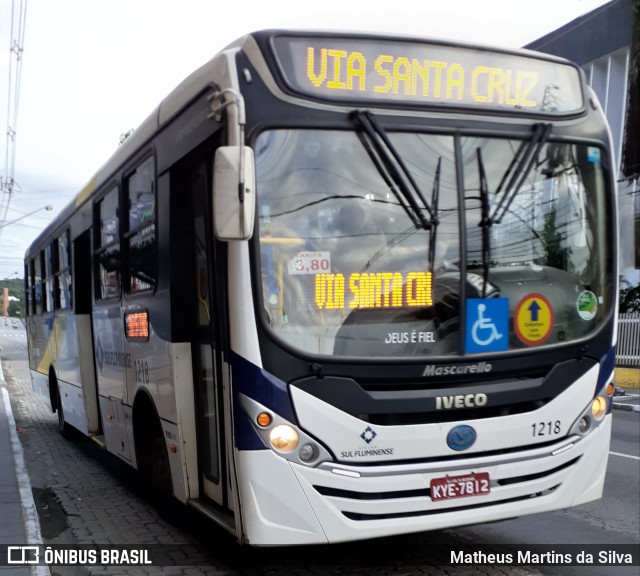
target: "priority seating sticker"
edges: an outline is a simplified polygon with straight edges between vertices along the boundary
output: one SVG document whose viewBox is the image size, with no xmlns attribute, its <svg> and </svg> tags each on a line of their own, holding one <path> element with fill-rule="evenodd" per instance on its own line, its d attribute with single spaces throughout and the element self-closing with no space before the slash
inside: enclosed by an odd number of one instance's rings
<svg viewBox="0 0 640 576">
<path fill-rule="evenodd" d="M 554 313 L 551 304 L 547 298 L 541 294 L 537 293 L 531 293 L 523 298 L 518 304 L 515 311 L 514 320 L 514 326 L 516 334 L 519 340 L 525 344 L 531 346 L 542 344 L 549 338 L 553 330 L 554 322 Z"/>
</svg>

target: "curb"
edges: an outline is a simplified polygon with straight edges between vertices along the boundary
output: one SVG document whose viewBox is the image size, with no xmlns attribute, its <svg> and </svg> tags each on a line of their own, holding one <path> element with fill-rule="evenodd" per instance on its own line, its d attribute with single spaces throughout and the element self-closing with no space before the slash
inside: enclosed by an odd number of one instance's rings
<svg viewBox="0 0 640 576">
<path fill-rule="evenodd" d="M 617 403 L 613 402 L 612 409 L 617 410 L 633 412 L 640 412 L 640 404 L 629 404 Z"/>
<path fill-rule="evenodd" d="M 636 404 L 635 405 L 629 404 L 618 404 L 614 403 L 612 407 L 615 410 L 627 411 L 632 412 L 640 412 L 640 405 Z"/>
<path fill-rule="evenodd" d="M 612 409 L 635 412 L 640 412 L 640 390 L 635 386 L 632 388 L 621 388 L 616 385 L 616 390 L 612 402 Z"/>
<path fill-rule="evenodd" d="M 39 518 L 36 505 L 33 497 L 31 484 L 27 470 L 22 447 L 17 431 L 16 425 L 11 406 L 10 398 L 0 360 L 0 394 L 3 398 L 5 413 L 9 429 L 9 443 L 13 456 L 16 477 L 18 485 L 18 496 L 22 509 L 24 533 L 27 540 L 26 544 L 35 544 L 40 545 L 44 544 L 41 532 Z M 35 565 L 29 567 L 31 576 L 50 576 L 51 572 L 48 566 Z"/>
</svg>

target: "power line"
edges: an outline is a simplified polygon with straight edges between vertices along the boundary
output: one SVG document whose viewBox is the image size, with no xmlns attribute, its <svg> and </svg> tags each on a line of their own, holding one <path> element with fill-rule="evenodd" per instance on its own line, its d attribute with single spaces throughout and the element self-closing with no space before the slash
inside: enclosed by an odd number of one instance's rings
<svg viewBox="0 0 640 576">
<path fill-rule="evenodd" d="M 11 27 L 9 51 L 10 50 L 7 107 L 6 149 L 4 175 L 0 179 L 0 188 L 2 195 L 0 202 L 0 220 L 5 222 L 10 202 L 15 189 L 19 188 L 15 180 L 16 146 L 17 125 L 20 97 L 20 93 L 27 9 L 27 0 L 13 0 L 11 12 Z"/>
</svg>

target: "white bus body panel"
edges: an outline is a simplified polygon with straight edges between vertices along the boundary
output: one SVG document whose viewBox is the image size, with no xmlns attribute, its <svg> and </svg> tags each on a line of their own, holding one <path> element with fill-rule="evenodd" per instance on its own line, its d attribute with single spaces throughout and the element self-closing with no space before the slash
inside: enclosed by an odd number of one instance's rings
<svg viewBox="0 0 640 576">
<path fill-rule="evenodd" d="M 433 503 L 428 497 L 398 498 L 386 502 L 377 500 L 361 501 L 322 496 L 314 487 L 320 485 L 355 491 L 395 492 L 428 487 L 431 478 L 446 476 L 451 470 L 440 462 L 438 470 L 406 474 L 402 466 L 398 466 L 399 475 L 386 474 L 381 477 L 348 478 L 323 470 L 293 466 L 330 542 L 336 542 L 446 528 L 493 521 L 529 514 L 562 509 L 599 498 L 603 490 L 611 428 L 610 414 L 600 427 L 571 450 L 556 456 L 550 455 L 528 463 L 528 454 L 510 454 L 510 458 L 521 456 L 522 461 L 488 466 L 479 464 L 475 467 L 455 470 L 455 475 L 481 471 L 488 472 L 493 480 L 523 476 L 528 473 L 535 474 L 542 469 L 552 470 L 584 454 L 590 454 L 575 464 L 545 477 L 505 486 L 492 486 L 492 494 Z M 424 511 L 425 515 L 371 520 L 353 520 L 346 517 L 342 511 L 359 514 L 419 514 Z M 518 501 L 499 502 L 512 499 L 523 498 Z M 465 510 L 454 510 L 461 507 Z"/>
<path fill-rule="evenodd" d="M 91 319 L 90 315 L 76 315 L 77 337 L 77 345 L 79 368 L 79 381 L 83 389 L 83 397 L 85 406 L 87 429 L 87 434 L 96 434 L 100 431 L 99 410 L 95 374 Z"/>
<path fill-rule="evenodd" d="M 187 486 L 188 480 L 179 438 L 179 427 L 172 423 L 162 420 L 161 422 L 163 437 L 167 446 L 167 451 L 174 495 L 177 499 L 183 503 L 187 503 L 188 499 Z"/>
<path fill-rule="evenodd" d="M 472 421 L 478 437 L 476 444 L 463 453 L 452 451 L 446 444 L 446 432 L 465 421 L 408 426 L 372 426 L 378 435 L 371 444 L 383 455 L 361 456 L 356 463 L 344 464 L 324 463 L 314 468 L 286 461 L 270 450 L 242 451 L 238 456 L 243 507 L 249 510 L 244 528 L 247 541 L 255 545 L 300 544 L 346 541 L 409 533 L 491 521 L 570 507 L 596 499 L 602 496 L 611 432 L 611 414 L 596 428 L 584 437 L 566 435 L 577 417 L 591 402 L 598 374 L 597 366 L 547 405 L 531 413 Z M 358 443 L 366 446 L 359 435 L 370 425 L 330 406 L 294 387 L 292 393 L 296 411 L 305 430 L 315 435 L 337 454 L 354 452 Z M 487 471 L 491 480 L 490 494 L 433 501 L 426 493 L 432 478 L 467 474 Z M 541 443 L 532 434 L 532 422 L 562 421 L 562 432 L 554 438 L 545 437 Z M 391 447 L 394 461 L 413 460 L 416 464 L 393 464 L 384 452 Z M 370 499 L 358 497 L 372 492 L 382 496 Z M 453 454 L 459 455 L 455 460 L 437 460 Z M 404 497 L 402 491 L 422 491 L 421 496 L 410 492 Z"/>
<path fill-rule="evenodd" d="M 119 306 L 112 306 L 108 308 L 98 308 L 93 311 L 93 330 L 95 337 L 96 368 L 99 394 L 101 398 L 116 398 L 122 400 L 125 393 L 125 379 L 124 368 L 130 359 L 125 356 L 123 345 L 123 322 Z M 107 419 L 101 399 L 101 407 L 103 420 Z"/>
<path fill-rule="evenodd" d="M 308 497 L 290 463 L 269 450 L 259 451 L 238 451 L 236 461 L 240 470 L 239 476 L 243 479 L 240 486 L 242 507 L 244 516 L 245 542 L 252 545 L 300 545 L 328 542 Z"/>
<path fill-rule="evenodd" d="M 99 420 L 92 343 L 91 323 L 89 315 L 76 315 L 68 311 L 64 311 L 55 315 L 50 330 L 42 331 L 46 338 L 46 344 L 42 350 L 33 348 L 37 358 L 37 370 L 31 370 L 33 389 L 49 404 L 51 400 L 49 369 L 53 367 L 60 392 L 60 397 L 66 422 L 85 434 L 96 433 L 99 429 Z"/>
<path fill-rule="evenodd" d="M 100 408 L 103 420 L 103 429 L 105 441 L 105 445 L 109 452 L 131 463 L 131 455 L 132 451 L 129 439 L 130 431 L 127 427 L 131 428 L 131 415 L 129 411 L 128 418 L 125 415 L 124 406 L 121 399 L 101 396 L 99 398 Z"/>
<path fill-rule="evenodd" d="M 87 419 L 83 392 L 81 387 L 70 383 L 59 380 L 58 384 L 65 422 L 66 422 L 84 434 L 88 435 Z"/>
<path fill-rule="evenodd" d="M 391 426 L 371 425 L 342 411 L 295 387 L 291 387 L 291 393 L 296 413 L 305 431 L 318 438 L 342 461 L 376 463 L 423 458 L 434 458 L 462 454 L 449 448 L 446 441 L 448 432 L 456 425 L 472 423 L 477 433 L 477 439 L 473 445 L 462 453 L 466 456 L 498 450 L 515 448 L 523 446 L 533 447 L 536 443 L 544 443 L 566 437 L 578 416 L 593 399 L 600 367 L 595 366 L 552 401 L 535 411 L 522 414 L 481 419 L 470 422 L 448 422 L 417 425 Z M 534 424 L 560 421 L 561 426 L 557 434 L 541 436 L 531 434 Z M 360 437 L 368 427 L 375 431 L 375 439 L 368 444 Z"/>
<path fill-rule="evenodd" d="M 611 432 L 611 415 L 607 415 L 600 427 L 570 449 L 555 456 L 548 449 L 546 455 L 533 459 L 527 451 L 509 454 L 503 463 L 482 464 L 481 458 L 461 469 L 461 463 L 448 467 L 443 462 L 423 466 L 390 465 L 380 469 L 368 467 L 328 465 L 322 468 L 309 468 L 283 460 L 270 451 L 241 451 L 237 461 L 251 480 L 242 483 L 242 503 L 251 521 L 245 521 L 245 535 L 248 543 L 255 545 L 291 545 L 329 542 L 333 543 L 411 533 L 500 520 L 529 514 L 563 509 L 600 498 L 602 494 Z M 322 495 L 314 486 L 319 486 L 358 493 L 379 492 L 399 493 L 406 490 L 425 490 L 433 478 L 477 472 L 488 472 L 493 481 L 536 474 L 543 470 L 552 470 L 563 468 L 543 477 L 504 486 L 492 485 L 490 494 L 446 501 L 434 502 L 427 496 L 415 496 L 365 500 Z M 345 517 L 344 513 L 372 515 L 391 514 L 399 517 L 392 518 L 356 520 Z M 359 479 L 336 473 L 332 469 L 363 474 Z M 567 464 L 578 457 L 577 463 Z"/>
<path fill-rule="evenodd" d="M 32 388 L 45 402 L 50 407 L 50 398 L 48 376 L 47 374 L 44 374 L 36 370 L 31 370 Z"/>
<path fill-rule="evenodd" d="M 173 374 L 177 420 L 177 425 L 173 426 L 163 420 L 163 428 L 165 432 L 165 440 L 169 443 L 167 452 L 169 456 L 174 491 L 174 495 L 181 501 L 186 503 L 189 498 L 195 498 L 199 497 L 197 436 L 196 427 L 196 414 L 191 349 L 191 345 L 187 343 L 177 343 L 171 345 L 173 361 Z M 174 445 L 175 453 L 171 446 Z"/>
<path fill-rule="evenodd" d="M 150 334 L 147 342 L 128 341 L 123 333 L 126 388 L 123 400 L 126 404 L 133 406 L 138 389 L 145 388 L 152 398 L 159 417 L 165 420 L 175 423 L 177 419 L 176 410 L 176 394 L 174 377 L 175 373 L 174 358 L 171 343 L 161 339 L 153 329 L 153 318 L 150 316 Z M 124 312 L 136 312 L 141 310 L 135 306 Z"/>
<path fill-rule="evenodd" d="M 248 246 L 248 242 L 228 242 L 229 292 L 229 326 L 231 349 L 238 354 L 256 366 L 262 367 L 257 331 L 255 327 L 256 312 L 253 305 L 254 301 L 252 290 L 251 269 Z"/>
</svg>

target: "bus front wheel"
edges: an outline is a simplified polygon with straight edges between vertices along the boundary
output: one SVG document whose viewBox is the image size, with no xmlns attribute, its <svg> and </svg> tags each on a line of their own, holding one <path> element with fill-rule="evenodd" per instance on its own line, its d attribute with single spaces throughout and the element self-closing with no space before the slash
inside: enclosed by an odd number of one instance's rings
<svg viewBox="0 0 640 576">
<path fill-rule="evenodd" d="M 154 435 L 149 444 L 148 457 L 148 461 L 145 466 L 146 472 L 146 481 L 151 491 L 151 496 L 161 502 L 166 502 L 172 495 L 172 484 L 170 468 L 167 451 L 166 444 L 162 436 L 158 435 Z"/>
<path fill-rule="evenodd" d="M 149 494 L 153 501 L 161 503 L 171 500 L 173 490 L 170 465 L 167 448 L 161 424 L 149 401 L 142 399 L 134 405 L 133 417 L 136 457 L 143 490 Z"/>
</svg>

